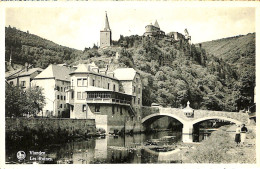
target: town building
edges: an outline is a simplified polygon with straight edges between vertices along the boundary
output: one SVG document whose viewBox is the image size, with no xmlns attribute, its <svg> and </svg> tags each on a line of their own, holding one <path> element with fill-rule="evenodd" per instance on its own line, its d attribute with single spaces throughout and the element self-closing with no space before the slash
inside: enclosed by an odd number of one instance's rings
<svg viewBox="0 0 260 169">
<path fill-rule="evenodd" d="M 70 77 L 69 75 L 71 71 L 68 67 L 64 66 L 60 66 L 51 64 L 44 70 L 38 75 L 36 76 L 32 82 L 32 85 L 37 86 L 43 88 L 43 95 L 45 96 L 45 100 L 46 104 L 43 109 L 40 115 L 46 117 L 69 117 L 69 108 L 66 104 L 66 93 L 65 91 L 68 86 L 70 86 Z"/>
<path fill-rule="evenodd" d="M 12 70 L 5 73 L 5 78 L 8 84 L 16 86 L 19 86 L 24 89 L 27 89 L 31 87 L 31 83 L 34 77 L 35 77 L 44 70 L 40 68 L 31 68 L 31 66 L 26 63 L 24 67 L 16 70 Z"/>
<path fill-rule="evenodd" d="M 112 32 L 110 28 L 108 19 L 107 14 L 107 13 L 106 11 L 105 18 L 105 25 L 104 29 L 100 31 L 100 48 L 108 47 L 111 46 L 112 40 Z"/>
<path fill-rule="evenodd" d="M 135 70 L 131 68 L 117 69 L 115 71 L 111 71 L 107 68 L 104 70 L 99 69 L 93 62 L 90 64 L 82 64 L 78 65 L 76 70 L 70 74 L 71 84 L 67 89 L 66 97 L 66 101 L 70 106 L 70 112 L 71 118 L 83 119 L 95 119 L 97 128 L 102 128 L 108 133 L 115 133 L 122 130 L 127 128 L 127 124 L 133 126 L 134 120 L 141 120 L 141 117 L 138 118 L 138 113 L 136 106 L 141 107 L 142 101 L 141 97 L 142 93 L 141 79 L 139 74 Z M 121 78 L 123 74 L 126 78 Z"/>
</svg>

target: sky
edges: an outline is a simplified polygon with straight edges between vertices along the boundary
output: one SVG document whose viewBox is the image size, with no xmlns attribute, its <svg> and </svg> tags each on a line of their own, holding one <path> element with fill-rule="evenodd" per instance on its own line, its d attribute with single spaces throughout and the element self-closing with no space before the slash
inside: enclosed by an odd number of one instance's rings
<svg viewBox="0 0 260 169">
<path fill-rule="evenodd" d="M 186 27 L 190 35 L 192 43 L 196 43 L 245 34 L 255 32 L 255 8 L 251 7 L 178 7 L 171 5 L 155 5 L 148 7 L 145 5 L 134 6 L 128 5 L 117 6 L 95 5 L 81 7 L 59 8 L 55 7 L 35 8 L 30 7 L 18 8 L 6 8 L 5 15 L 5 26 L 15 27 L 23 31 L 28 31 L 31 33 L 52 41 L 61 45 L 77 49 L 82 50 L 86 47 L 92 47 L 94 43 L 99 45 L 100 37 L 100 30 L 104 29 L 105 15 L 105 11 L 107 11 L 110 27 L 112 30 L 112 40 L 118 40 L 121 35 L 127 36 L 132 35 L 143 35 L 147 24 L 153 23 L 157 20 L 161 29 L 167 33 L 172 31 L 184 34 L 184 30 Z"/>
</svg>

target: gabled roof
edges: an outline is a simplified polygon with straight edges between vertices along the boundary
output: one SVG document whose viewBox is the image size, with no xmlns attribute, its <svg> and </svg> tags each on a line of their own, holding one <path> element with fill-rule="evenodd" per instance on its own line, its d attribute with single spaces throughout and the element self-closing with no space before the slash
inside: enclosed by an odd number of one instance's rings
<svg viewBox="0 0 260 169">
<path fill-rule="evenodd" d="M 114 71 L 115 75 L 115 77 L 119 80 L 133 80 L 137 72 L 132 68 L 119 68 Z"/>
<path fill-rule="evenodd" d="M 43 79 L 54 78 L 60 80 L 66 81 L 70 81 L 70 75 L 69 77 L 70 71 L 70 69 L 64 66 L 60 66 L 51 64 L 52 65 L 50 65 L 38 75 L 34 78 L 37 79 Z"/>
<path fill-rule="evenodd" d="M 33 69 L 28 69 L 28 71 L 25 71 L 25 70 L 20 74 L 18 75 L 21 76 L 27 76 L 32 74 L 37 71 L 41 72 L 44 70 L 40 68 L 31 68 Z"/>
<path fill-rule="evenodd" d="M 6 72 L 5 73 L 5 78 L 8 78 L 12 76 L 16 76 L 23 70 L 21 69 L 16 69 L 18 70 L 14 70 Z"/>
<path fill-rule="evenodd" d="M 24 76 L 29 76 L 35 72 L 37 71 L 40 72 L 44 70 L 40 68 L 30 68 L 32 69 L 28 69 L 28 71 L 25 71 L 25 69 L 19 69 L 11 71 L 6 72 L 5 75 L 6 78 L 14 78 Z"/>
<path fill-rule="evenodd" d="M 155 27 L 160 28 L 159 23 L 158 25 L 157 19 L 154 24 Z"/>
<path fill-rule="evenodd" d="M 87 67 L 90 65 L 84 64 L 79 64 L 78 66 L 77 64 L 77 69 L 72 73 L 80 73 L 85 72 L 89 72 L 89 68 Z"/>
</svg>

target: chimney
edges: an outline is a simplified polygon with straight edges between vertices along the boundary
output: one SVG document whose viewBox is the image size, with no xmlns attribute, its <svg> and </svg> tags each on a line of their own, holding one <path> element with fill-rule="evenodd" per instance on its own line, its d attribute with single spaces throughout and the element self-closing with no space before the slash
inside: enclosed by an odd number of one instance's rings
<svg viewBox="0 0 260 169">
<path fill-rule="evenodd" d="M 28 63 L 26 61 L 25 66 L 25 71 L 28 72 Z"/>
</svg>

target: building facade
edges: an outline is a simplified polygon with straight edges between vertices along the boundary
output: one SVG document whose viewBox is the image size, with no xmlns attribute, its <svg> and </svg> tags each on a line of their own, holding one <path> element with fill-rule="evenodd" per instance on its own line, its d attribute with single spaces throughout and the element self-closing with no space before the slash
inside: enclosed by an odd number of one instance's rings
<svg viewBox="0 0 260 169">
<path fill-rule="evenodd" d="M 100 31 L 100 48 L 108 47 L 111 46 L 112 40 L 112 32 L 110 28 L 108 19 L 107 14 L 106 12 L 105 19 L 105 27 L 104 29 Z"/>
<path fill-rule="evenodd" d="M 126 130 L 134 124 L 136 119 L 137 120 L 141 121 L 141 117 L 137 118 L 138 115 L 135 107 L 138 105 L 134 101 L 136 97 L 140 98 L 138 106 L 141 106 L 142 102 L 141 97 L 142 93 L 137 94 L 133 89 L 133 86 L 138 86 L 141 92 L 141 87 L 140 76 L 139 79 L 138 84 L 129 78 L 126 82 L 122 81 L 117 78 L 118 74 L 117 70 L 113 71 L 113 72 L 106 69 L 106 71 L 102 71 L 93 63 L 89 64 L 82 64 L 78 65 L 76 70 L 70 74 L 71 81 L 71 85 L 67 89 L 66 97 L 66 101 L 70 106 L 70 110 L 71 118 L 84 119 L 95 119 L 97 128 L 102 128 L 108 133 L 115 133 L 119 131 Z M 131 68 L 124 68 L 125 76 L 129 76 L 127 74 Z M 132 71 L 134 74 L 131 76 L 137 77 L 136 72 Z"/>
<path fill-rule="evenodd" d="M 8 84 L 16 86 L 19 86 L 24 89 L 27 89 L 31 87 L 31 83 L 34 78 L 35 77 L 44 70 L 40 69 L 42 68 L 29 68 L 28 64 L 25 64 L 25 67 L 20 69 L 16 70 L 9 71 L 5 73 L 5 77 Z"/>
<path fill-rule="evenodd" d="M 68 67 L 64 66 L 60 66 L 51 64 L 37 76 L 36 76 L 32 82 L 32 85 L 37 86 L 43 88 L 43 95 L 45 96 L 45 100 L 46 104 L 43 109 L 40 115 L 46 117 L 65 117 L 69 118 L 70 117 L 68 104 L 67 106 L 66 101 L 66 94 L 65 90 L 70 86 L 70 77 L 69 75 L 71 71 Z"/>
</svg>

